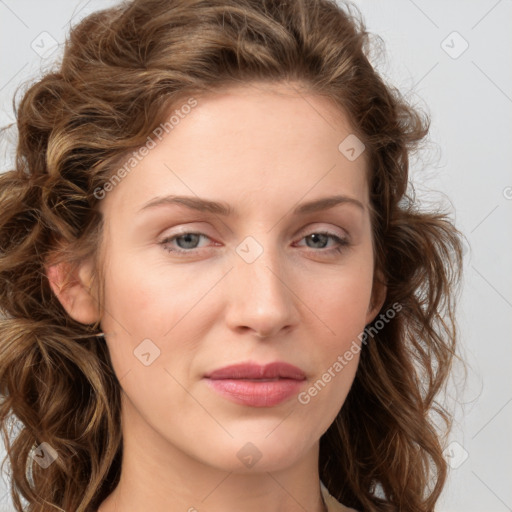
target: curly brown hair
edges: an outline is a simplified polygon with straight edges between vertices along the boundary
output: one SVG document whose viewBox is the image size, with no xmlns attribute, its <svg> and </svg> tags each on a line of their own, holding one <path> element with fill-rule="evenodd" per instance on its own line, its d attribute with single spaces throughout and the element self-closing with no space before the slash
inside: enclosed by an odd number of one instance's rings
<svg viewBox="0 0 512 512">
<path fill-rule="evenodd" d="M 103 226 L 96 191 L 107 182 L 121 161 L 142 145 L 173 105 L 192 94 L 218 90 L 226 85 L 256 81 L 301 83 L 313 93 L 330 99 L 348 115 L 355 134 L 364 142 L 370 163 L 368 170 L 375 263 L 388 288 L 382 311 L 399 302 L 402 311 L 367 340 L 351 390 L 335 421 L 320 439 L 319 476 L 333 496 L 346 505 L 365 511 L 433 512 L 448 475 L 442 447 L 452 422 L 449 412 L 435 399 L 446 384 L 458 348 L 455 309 L 462 268 L 462 236 L 445 211 L 421 211 L 409 182 L 409 160 L 429 131 L 430 117 L 408 104 L 396 88 L 386 83 L 369 63 L 370 38 L 357 7 L 328 0 L 136 0 L 89 15 L 71 30 L 59 69 L 48 73 L 27 89 L 17 108 L 18 141 L 15 168 L 0 175 L 0 308 L 5 316 L 0 322 L 0 421 L 12 472 L 12 499 L 18 512 L 23 511 L 20 496 L 29 502 L 28 511 L 92 512 L 114 489 L 120 477 L 122 442 L 120 427 L 120 388 L 105 343 L 97 337 L 99 322 L 85 325 L 72 319 L 52 292 L 46 271 L 49 263 L 63 262 L 71 270 L 91 255 L 97 259 L 94 294 L 102 311 L 102 265 L 97 257 Z M 32 460 L 33 449 L 46 441 L 60 456 L 45 470 Z M 8 429 L 12 417 L 19 421 L 15 437 Z M 432 412 L 444 420 L 444 431 L 435 425 Z"/>
</svg>

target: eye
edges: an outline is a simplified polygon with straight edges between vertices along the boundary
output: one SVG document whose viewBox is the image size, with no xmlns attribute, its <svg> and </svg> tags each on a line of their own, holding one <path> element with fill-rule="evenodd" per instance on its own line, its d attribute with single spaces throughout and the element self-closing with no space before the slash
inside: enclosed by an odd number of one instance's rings
<svg viewBox="0 0 512 512">
<path fill-rule="evenodd" d="M 160 243 L 166 251 L 176 253 L 188 253 L 192 252 L 192 250 L 197 248 L 197 244 L 202 236 L 203 237 L 209 239 L 208 236 L 201 233 L 193 232 L 184 232 L 164 239 Z M 176 242 L 180 247 L 178 248 L 169 244 Z"/>
<path fill-rule="evenodd" d="M 328 232 L 320 231 L 322 232 L 314 232 L 307 235 L 300 240 L 304 240 L 308 241 L 317 246 L 312 248 L 317 248 L 324 249 L 329 239 L 333 240 L 338 244 L 329 249 L 315 252 L 327 253 L 328 254 L 335 253 L 339 253 L 343 251 L 350 244 L 347 238 L 343 238 L 336 235 L 332 233 Z M 322 247 L 318 247 L 319 244 Z"/>
<path fill-rule="evenodd" d="M 321 249 L 318 251 L 313 251 L 327 254 L 336 253 L 340 253 L 350 244 L 347 238 L 343 238 L 329 232 L 313 232 L 300 239 L 305 240 L 308 247 L 314 249 Z M 197 232 L 184 232 L 166 238 L 159 243 L 161 244 L 167 252 L 180 254 L 193 253 L 195 249 L 200 249 L 199 244 L 201 238 L 210 239 L 207 235 Z M 334 247 L 324 250 L 329 240 L 333 240 L 336 244 Z M 313 248 L 310 244 L 309 243 L 313 244 Z"/>
</svg>

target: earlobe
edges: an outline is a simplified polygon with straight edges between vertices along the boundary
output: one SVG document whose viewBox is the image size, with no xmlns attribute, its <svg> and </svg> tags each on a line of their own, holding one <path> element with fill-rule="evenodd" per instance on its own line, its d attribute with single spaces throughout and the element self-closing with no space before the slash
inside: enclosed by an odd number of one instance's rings
<svg viewBox="0 0 512 512">
<path fill-rule="evenodd" d="M 91 293 L 92 271 L 90 264 L 86 263 L 76 266 L 62 262 L 56 264 L 47 266 L 45 270 L 52 290 L 68 314 L 75 320 L 84 324 L 91 324 L 96 322 L 99 318 L 99 313 L 96 300 Z"/>
</svg>

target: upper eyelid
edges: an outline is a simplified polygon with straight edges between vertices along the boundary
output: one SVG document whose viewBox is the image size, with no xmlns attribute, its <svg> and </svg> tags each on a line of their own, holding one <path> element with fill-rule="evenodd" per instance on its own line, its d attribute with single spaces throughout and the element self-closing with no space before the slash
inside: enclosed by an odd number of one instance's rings
<svg viewBox="0 0 512 512">
<path fill-rule="evenodd" d="M 327 232 L 330 234 L 341 237 L 349 236 L 348 231 L 342 228 L 338 228 L 343 230 L 343 233 L 337 233 L 333 228 L 313 227 L 307 227 L 309 228 L 304 228 L 299 231 L 299 235 L 305 232 L 313 233 L 320 232 Z M 177 237 L 188 234 L 196 234 L 205 236 L 211 239 L 212 237 L 205 232 L 199 229 L 189 228 L 187 229 L 185 228 L 177 232 L 162 236 L 162 240 Z"/>
</svg>

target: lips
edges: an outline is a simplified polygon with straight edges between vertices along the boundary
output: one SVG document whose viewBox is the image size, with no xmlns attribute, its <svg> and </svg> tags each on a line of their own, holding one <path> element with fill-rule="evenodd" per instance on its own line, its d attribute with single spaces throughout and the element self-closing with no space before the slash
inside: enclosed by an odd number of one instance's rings
<svg viewBox="0 0 512 512">
<path fill-rule="evenodd" d="M 205 377 L 215 380 L 222 379 L 276 379 L 281 378 L 285 379 L 302 380 L 306 378 L 305 373 L 299 368 L 286 362 L 274 362 L 263 366 L 253 363 L 236 364 L 219 369 L 209 373 Z"/>
<path fill-rule="evenodd" d="M 211 372 L 205 376 L 206 381 L 212 390 L 231 401 L 238 404 L 255 407 L 270 407 L 280 404 L 298 393 L 306 378 L 305 374 L 300 368 L 284 362 L 275 362 L 263 366 L 253 363 L 238 364 L 225 367 Z"/>
</svg>

